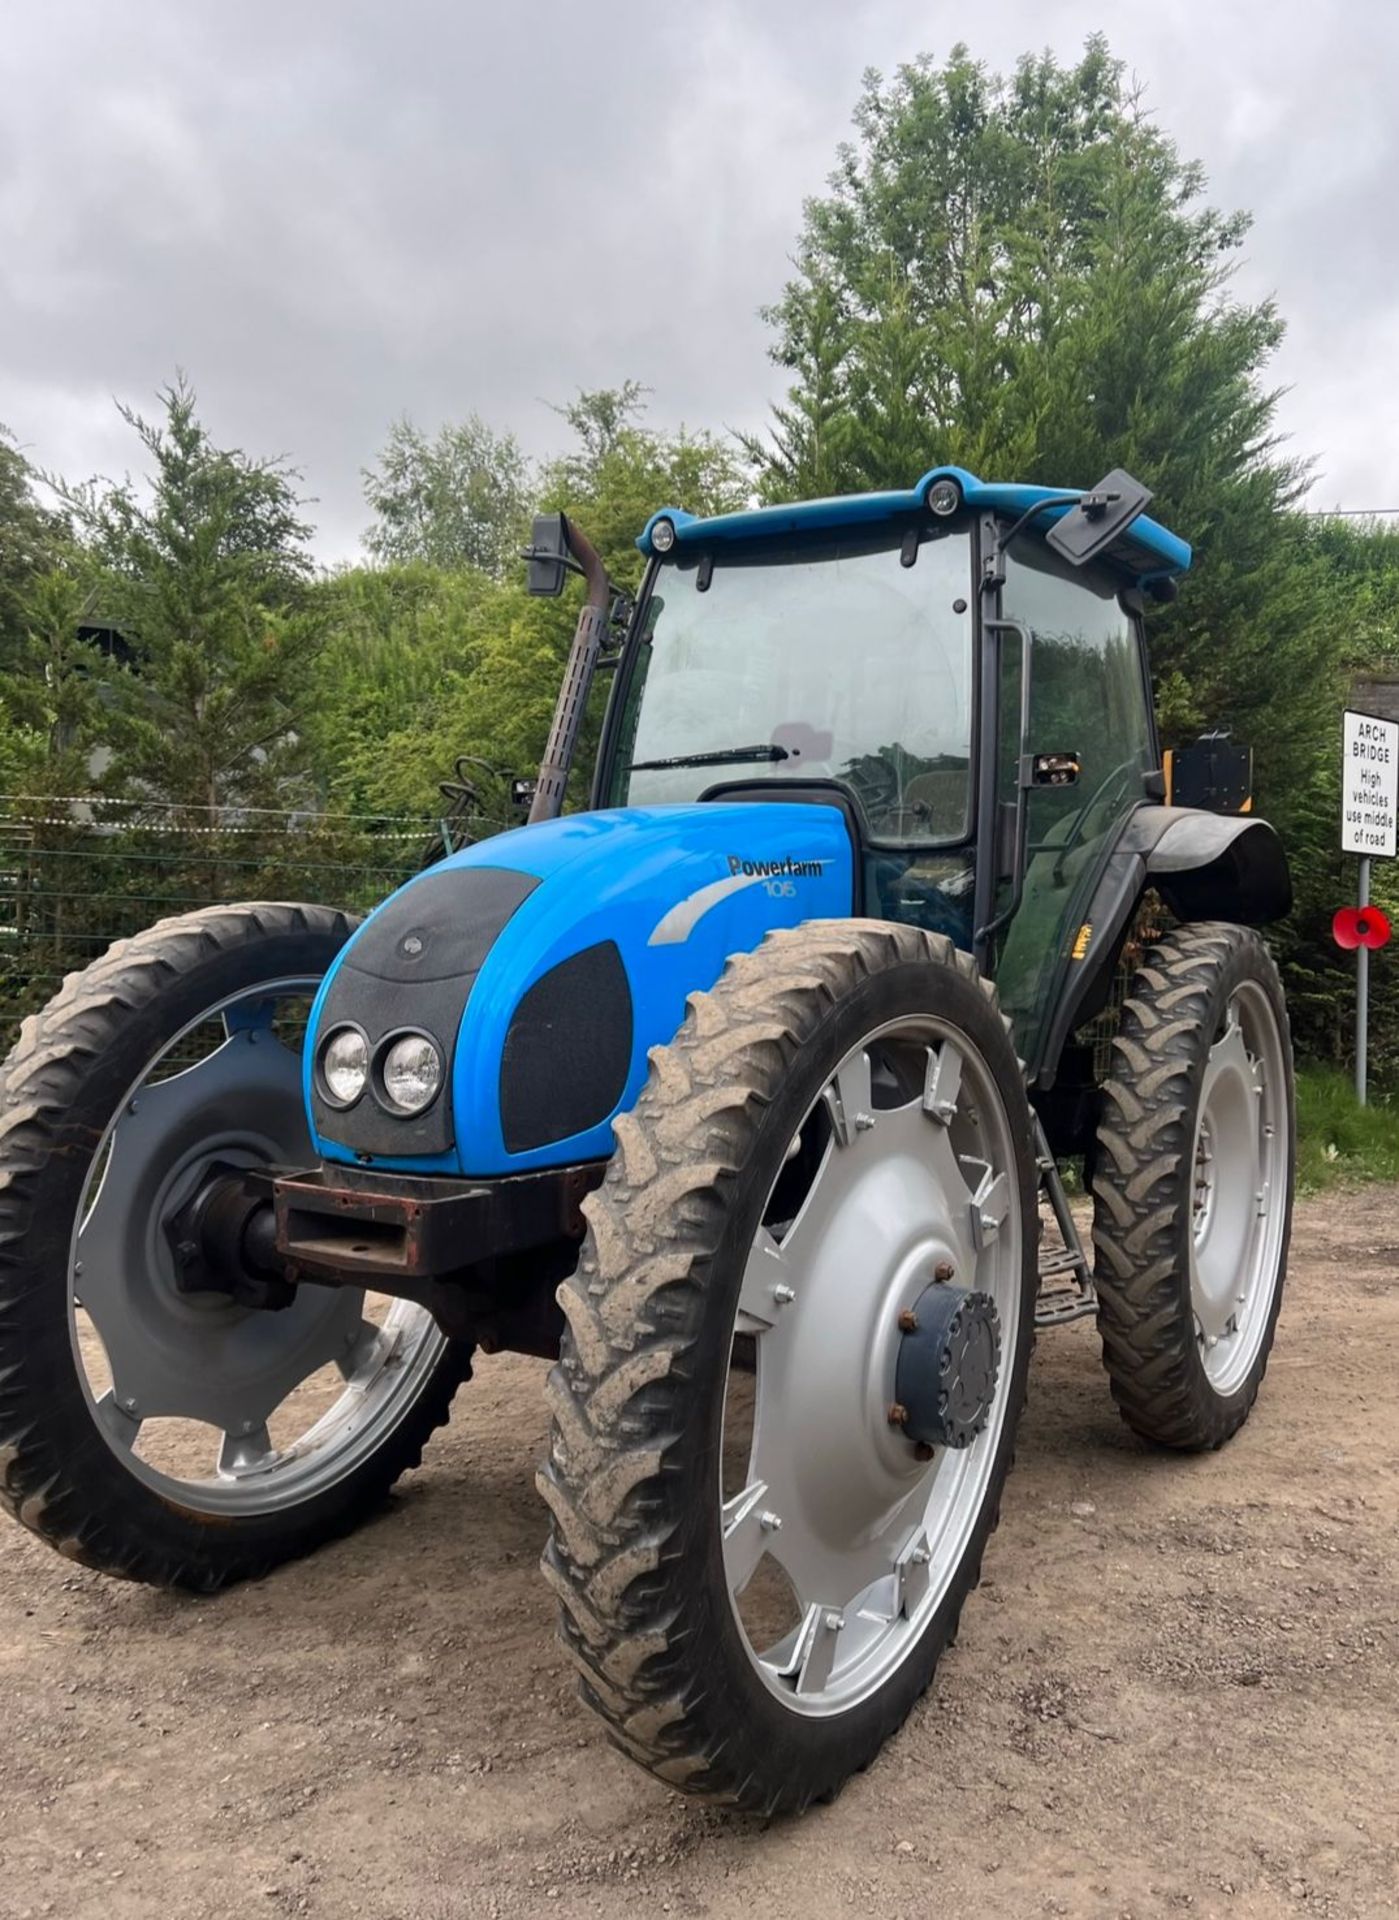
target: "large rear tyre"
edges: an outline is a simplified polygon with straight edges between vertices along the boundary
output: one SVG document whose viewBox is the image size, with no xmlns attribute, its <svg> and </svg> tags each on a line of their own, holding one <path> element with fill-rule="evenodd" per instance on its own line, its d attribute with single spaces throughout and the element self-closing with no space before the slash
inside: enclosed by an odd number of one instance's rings
<svg viewBox="0 0 1399 1920">
<path fill-rule="evenodd" d="M 1114 1044 L 1115 1072 L 1104 1088 L 1094 1184 L 1098 1321 L 1113 1395 L 1127 1424 L 1148 1440 L 1183 1450 L 1217 1449 L 1245 1422 L 1264 1377 L 1282 1299 L 1291 1222 L 1295 1149 L 1294 1083 L 1288 1022 L 1277 968 L 1257 932 L 1239 926 L 1209 923 L 1181 926 L 1152 948 L 1134 979 Z"/>
<path fill-rule="evenodd" d="M 368 1303 L 360 1291 L 304 1286 L 276 1310 L 191 1283 L 175 1222 L 212 1169 L 307 1162 L 312 1156 L 301 1100 L 300 1047 L 310 997 L 355 924 L 347 914 L 316 906 L 264 904 L 221 907 L 166 921 L 112 948 L 27 1023 L 0 1076 L 0 1505 L 65 1555 L 113 1575 L 207 1590 L 262 1572 L 349 1530 L 374 1510 L 447 1414 L 454 1388 L 470 1367 L 422 1309 L 407 1303 Z"/>
<path fill-rule="evenodd" d="M 847 920 L 774 933 L 697 997 L 673 1043 L 653 1053 L 650 1077 L 632 1113 L 617 1122 L 618 1149 L 603 1186 L 584 1204 L 590 1227 L 578 1273 L 559 1290 L 568 1330 L 548 1387 L 555 1427 L 540 1486 L 554 1517 L 543 1569 L 561 1599 L 561 1638 L 581 1670 L 584 1696 L 620 1747 L 666 1782 L 764 1814 L 799 1811 L 868 1764 L 926 1688 L 978 1574 L 1011 1460 L 1032 1341 L 1035 1291 L 1035 1161 L 1023 1078 L 990 987 L 948 941 L 897 925 Z"/>
</svg>

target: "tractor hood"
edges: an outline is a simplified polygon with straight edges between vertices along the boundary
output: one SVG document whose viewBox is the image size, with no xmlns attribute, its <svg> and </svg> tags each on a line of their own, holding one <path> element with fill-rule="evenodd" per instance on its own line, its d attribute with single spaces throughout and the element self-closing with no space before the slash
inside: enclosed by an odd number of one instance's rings
<svg viewBox="0 0 1399 1920">
<path fill-rule="evenodd" d="M 325 1160 L 407 1171 L 499 1175 L 605 1157 L 613 1150 L 612 1118 L 634 1102 L 646 1075 L 648 1049 L 671 1040 L 683 1018 L 688 994 L 711 987 L 731 954 L 755 948 L 768 931 L 818 917 L 847 917 L 854 907 L 854 855 L 845 820 L 838 808 L 793 802 L 714 803 L 579 814 L 506 833 L 453 856 L 410 881 L 376 910 L 348 943 L 321 987 L 309 1022 L 303 1081 L 313 1140 Z M 383 1095 L 377 1069 L 388 1046 L 405 1032 L 429 1035 L 443 1052 L 446 1070 L 437 1098 L 417 1117 L 396 1115 Z M 348 1024 L 364 1033 L 373 1063 L 368 1089 L 347 1109 L 330 1101 L 319 1075 L 320 1056 L 333 1031 Z"/>
</svg>

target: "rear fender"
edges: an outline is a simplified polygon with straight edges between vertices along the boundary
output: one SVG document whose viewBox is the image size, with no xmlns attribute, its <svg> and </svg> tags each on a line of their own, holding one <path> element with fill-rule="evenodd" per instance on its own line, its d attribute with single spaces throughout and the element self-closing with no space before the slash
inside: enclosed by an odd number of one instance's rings
<svg viewBox="0 0 1399 1920">
<path fill-rule="evenodd" d="M 1076 1028 L 1105 1004 L 1122 942 L 1148 887 L 1158 892 L 1172 913 L 1183 922 L 1220 919 L 1253 927 L 1283 919 L 1292 906 L 1292 888 L 1286 855 L 1278 834 L 1268 823 L 1251 815 L 1229 816 L 1194 809 L 1143 805 L 1124 822 L 1116 846 L 1106 860 L 1081 928 L 1077 929 L 1062 986 L 1049 1025 L 1035 1085 L 1043 1089 L 1052 1086 L 1065 1045 Z"/>
</svg>

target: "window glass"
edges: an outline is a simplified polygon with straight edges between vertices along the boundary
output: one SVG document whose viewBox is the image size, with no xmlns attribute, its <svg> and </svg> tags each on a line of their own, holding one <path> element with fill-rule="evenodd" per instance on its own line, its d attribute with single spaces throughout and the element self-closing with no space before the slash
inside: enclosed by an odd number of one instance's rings
<svg viewBox="0 0 1399 1920">
<path fill-rule="evenodd" d="M 656 579 L 646 638 L 630 675 L 608 801 L 613 805 L 690 802 L 721 780 L 837 778 L 849 784 L 865 807 L 873 838 L 889 844 L 917 844 L 960 839 L 968 829 L 971 710 L 970 542 L 966 531 L 939 531 L 924 539 L 913 567 L 902 566 L 898 544 L 839 542 L 758 558 L 720 548 L 706 586 L 696 562 L 666 564 Z"/>
<path fill-rule="evenodd" d="M 1029 751 L 1031 755 L 1069 753 L 1078 757 L 1082 770 L 1073 786 L 1029 788 L 1027 861 L 1022 902 L 1002 941 L 996 971 L 1002 1002 L 1014 1021 L 1021 1052 L 1030 1053 L 1069 955 L 1103 858 L 1124 815 L 1144 797 L 1143 774 L 1155 764 L 1139 643 L 1132 621 L 1119 604 L 1116 584 L 1087 570 L 1072 569 L 1044 546 L 1026 538 L 1007 552 L 1003 610 L 1032 629 Z M 1014 636 L 1006 636 L 1001 689 L 1000 800 L 1007 815 L 1015 804 L 1021 650 Z M 1008 882 L 1000 903 L 1008 904 Z"/>
</svg>

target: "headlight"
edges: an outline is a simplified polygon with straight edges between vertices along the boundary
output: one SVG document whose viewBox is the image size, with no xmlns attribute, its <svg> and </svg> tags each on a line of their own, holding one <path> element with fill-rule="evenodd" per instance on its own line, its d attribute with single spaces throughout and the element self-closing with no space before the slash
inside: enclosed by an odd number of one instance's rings
<svg viewBox="0 0 1399 1920">
<path fill-rule="evenodd" d="M 381 1070 L 382 1087 L 386 1102 L 393 1111 L 407 1115 L 417 1114 L 429 1106 L 439 1090 L 443 1073 L 443 1061 L 440 1049 L 430 1038 L 421 1034 L 406 1034 L 394 1041 L 383 1055 Z"/>
<path fill-rule="evenodd" d="M 320 1077 L 323 1095 L 336 1107 L 347 1108 L 353 1105 L 363 1093 L 369 1077 L 369 1049 L 364 1035 L 358 1028 L 343 1026 L 334 1030 L 323 1045 L 320 1056 Z"/>
<path fill-rule="evenodd" d="M 930 491 L 928 498 L 928 505 L 932 513 L 941 517 L 946 517 L 956 513 L 962 504 L 962 490 L 955 481 L 945 478 L 936 482 Z"/>
<path fill-rule="evenodd" d="M 651 543 L 654 551 L 661 554 L 670 552 L 676 543 L 676 530 L 673 522 L 667 518 L 662 518 L 655 523 L 651 531 Z"/>
</svg>

